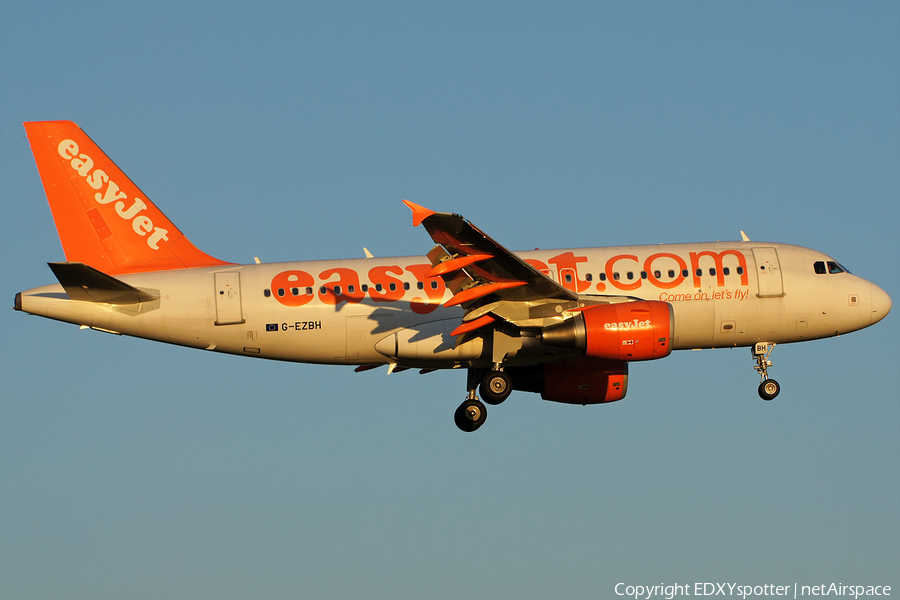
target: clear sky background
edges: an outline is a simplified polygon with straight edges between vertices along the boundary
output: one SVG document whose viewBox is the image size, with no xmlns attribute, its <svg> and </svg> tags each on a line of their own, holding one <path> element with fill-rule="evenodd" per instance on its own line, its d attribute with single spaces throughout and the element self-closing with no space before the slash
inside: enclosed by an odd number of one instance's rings
<svg viewBox="0 0 900 600">
<path fill-rule="evenodd" d="M 760 401 L 749 349 L 679 352 L 661 361 L 632 365 L 627 399 L 608 406 L 565 406 L 516 391 L 473 436 L 457 431 L 451 415 L 465 395 L 465 374 L 369 371 L 250 360 L 103 334 L 11 311 L 14 293 L 55 281 L 45 263 L 64 259 L 23 128 L 25 120 L 71 119 L 78 123 L 199 247 L 216 257 L 241 262 L 350 257 L 424 254 L 433 244 L 399 200 L 463 214 L 509 248 L 521 249 L 738 239 L 741 228 L 753 239 L 793 243 L 822 250 L 900 300 L 900 2 L 610 2 L 590 3 L 0 2 L 0 8 L 0 299 L 0 567 L 0 596 L 5 599 L 398 598 L 609 598 L 616 585 L 708 582 L 890 585 L 900 594 L 900 328 L 897 310 L 877 326 L 839 338 L 778 347 L 772 357 L 783 393 L 771 403 Z"/>
</svg>

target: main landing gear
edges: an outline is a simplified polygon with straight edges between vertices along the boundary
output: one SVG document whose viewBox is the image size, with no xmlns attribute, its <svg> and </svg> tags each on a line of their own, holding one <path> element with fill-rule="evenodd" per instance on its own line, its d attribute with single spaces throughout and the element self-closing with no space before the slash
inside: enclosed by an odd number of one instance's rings
<svg viewBox="0 0 900 600">
<path fill-rule="evenodd" d="M 499 405 L 509 396 L 512 391 L 512 381 L 509 375 L 495 365 L 494 369 L 488 372 L 483 378 L 480 387 L 481 395 L 485 402 L 492 405 Z"/>
<path fill-rule="evenodd" d="M 459 429 L 465 432 L 473 432 L 479 428 L 486 420 L 487 416 L 487 411 L 485 406 L 481 401 L 474 397 L 474 393 L 470 393 L 470 397 L 465 400 L 457 409 L 454 414 L 454 419 L 456 424 Z"/>
<path fill-rule="evenodd" d="M 764 400 L 769 401 L 775 398 L 780 392 L 780 386 L 777 381 L 768 377 L 767 370 L 773 363 L 768 359 L 775 346 L 775 343 L 761 342 L 757 342 L 752 348 L 752 354 L 757 363 L 754 369 L 761 375 L 761 382 L 758 388 L 758 394 Z"/>
<path fill-rule="evenodd" d="M 476 385 L 479 389 L 484 402 L 491 405 L 497 405 L 503 402 L 510 394 L 513 388 L 511 377 L 505 372 L 499 364 L 495 363 L 492 369 L 486 372 L 481 369 L 468 368 L 467 387 L 469 391 L 466 399 L 457 409 L 454 414 L 454 419 L 458 428 L 465 432 L 474 432 L 484 423 L 487 417 L 487 410 L 484 404 L 478 398 L 476 394 Z M 479 377 L 482 373 L 486 373 L 482 377 L 479 385 Z"/>
</svg>

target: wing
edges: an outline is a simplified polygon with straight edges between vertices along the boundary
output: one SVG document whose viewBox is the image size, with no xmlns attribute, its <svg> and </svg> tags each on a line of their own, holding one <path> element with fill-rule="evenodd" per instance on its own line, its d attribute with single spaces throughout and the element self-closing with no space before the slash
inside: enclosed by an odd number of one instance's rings
<svg viewBox="0 0 900 600">
<path fill-rule="evenodd" d="M 550 299 L 565 302 L 578 301 L 578 295 L 549 278 L 512 252 L 505 248 L 460 215 L 448 213 L 437 213 L 404 199 L 405 204 L 412 209 L 414 225 L 423 225 L 438 246 L 427 255 L 433 266 L 428 276 L 441 276 L 454 296 L 444 306 L 461 305 L 468 310 L 483 303 L 496 301 L 531 302 Z"/>
<path fill-rule="evenodd" d="M 577 313 L 595 305 L 628 302 L 636 299 L 624 296 L 581 296 L 555 282 L 527 262 L 505 248 L 458 214 L 437 213 L 404 199 L 405 204 L 413 211 L 414 226 L 423 225 L 437 245 L 427 255 L 433 267 L 425 276 L 442 278 L 453 295 L 443 306 L 459 305 L 466 310 L 461 325 L 452 332 L 452 336 L 461 336 L 477 330 L 495 329 L 504 322 L 518 330 L 525 328 L 540 330 L 573 319 Z M 502 352 L 502 344 L 494 340 L 495 363 Z"/>
</svg>

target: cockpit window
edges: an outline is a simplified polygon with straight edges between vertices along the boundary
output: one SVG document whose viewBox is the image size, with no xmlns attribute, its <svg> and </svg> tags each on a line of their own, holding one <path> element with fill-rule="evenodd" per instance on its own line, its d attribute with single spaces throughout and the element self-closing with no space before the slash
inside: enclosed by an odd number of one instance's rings
<svg viewBox="0 0 900 600">
<path fill-rule="evenodd" d="M 836 274 L 845 272 L 845 269 L 843 268 L 837 263 L 833 261 L 827 261 L 828 269 L 829 274 Z"/>
<path fill-rule="evenodd" d="M 813 266 L 815 274 L 830 274 L 851 273 L 848 269 L 839 263 L 832 261 L 816 261 Z"/>
</svg>

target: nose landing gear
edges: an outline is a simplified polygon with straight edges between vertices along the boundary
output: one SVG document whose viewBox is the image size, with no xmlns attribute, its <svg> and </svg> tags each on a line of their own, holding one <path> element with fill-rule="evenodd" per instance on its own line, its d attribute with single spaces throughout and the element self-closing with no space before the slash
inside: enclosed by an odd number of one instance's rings
<svg viewBox="0 0 900 600">
<path fill-rule="evenodd" d="M 752 348 L 752 354 L 757 363 L 754 369 L 761 375 L 761 382 L 758 388 L 758 394 L 764 400 L 769 401 L 775 398 L 780 392 L 780 386 L 777 381 L 768 377 L 767 370 L 773 363 L 768 359 L 775 346 L 775 343 L 761 342 L 757 342 Z"/>
</svg>

